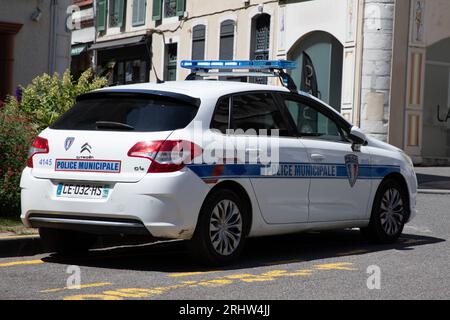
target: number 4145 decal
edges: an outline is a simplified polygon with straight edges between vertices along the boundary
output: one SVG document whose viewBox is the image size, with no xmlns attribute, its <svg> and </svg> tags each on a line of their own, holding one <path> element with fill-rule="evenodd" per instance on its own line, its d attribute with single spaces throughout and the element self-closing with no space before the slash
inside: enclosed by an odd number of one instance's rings
<svg viewBox="0 0 450 320">
<path fill-rule="evenodd" d="M 40 166 L 52 166 L 53 164 L 53 160 L 51 159 L 40 159 L 39 162 L 38 162 Z"/>
</svg>

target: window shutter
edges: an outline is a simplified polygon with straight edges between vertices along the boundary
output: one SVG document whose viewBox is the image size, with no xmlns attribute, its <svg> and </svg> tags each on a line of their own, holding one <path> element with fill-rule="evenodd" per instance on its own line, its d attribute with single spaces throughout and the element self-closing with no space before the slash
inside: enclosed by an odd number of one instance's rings
<svg viewBox="0 0 450 320">
<path fill-rule="evenodd" d="M 227 21 L 222 22 L 220 30 L 220 38 L 219 59 L 222 60 L 233 60 L 234 44 L 234 21 L 230 20 L 225 20 Z"/>
<path fill-rule="evenodd" d="M 97 13 L 96 11 L 97 19 L 97 31 L 102 31 L 106 30 L 106 21 L 107 9 L 107 5 L 106 1 L 108 0 L 98 0 L 97 5 Z"/>
<path fill-rule="evenodd" d="M 203 60 L 205 55 L 205 43 L 206 29 L 205 25 L 198 25 L 193 28 L 192 56 L 192 60 Z"/>
<path fill-rule="evenodd" d="M 176 5 L 177 12 L 177 16 L 183 16 L 185 11 L 185 0 L 177 0 Z"/>
<path fill-rule="evenodd" d="M 162 16 L 162 0 L 153 0 L 153 7 L 152 18 L 154 21 L 158 21 L 161 20 Z"/>
<path fill-rule="evenodd" d="M 116 6 L 118 21 L 118 27 L 122 27 L 123 26 L 124 18 L 124 8 L 125 0 L 116 0 L 116 2 L 117 8 Z"/>
<path fill-rule="evenodd" d="M 133 26 L 139 26 L 145 24 L 146 10 L 146 0 L 133 0 L 133 15 L 132 22 Z"/>
</svg>

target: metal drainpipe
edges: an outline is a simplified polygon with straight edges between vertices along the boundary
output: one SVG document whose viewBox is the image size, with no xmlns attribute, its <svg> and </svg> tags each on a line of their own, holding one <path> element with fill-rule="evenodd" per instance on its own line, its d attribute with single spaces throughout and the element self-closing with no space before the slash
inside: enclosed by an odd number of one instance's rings
<svg viewBox="0 0 450 320">
<path fill-rule="evenodd" d="M 97 0 L 94 0 L 93 2 L 93 6 L 94 14 L 93 12 L 94 26 L 94 40 L 93 44 L 96 44 L 98 35 L 97 34 Z M 91 67 L 93 71 L 94 75 L 97 75 L 98 68 L 97 67 L 97 50 L 93 50 L 92 54 L 91 63 Z"/>
<path fill-rule="evenodd" d="M 57 18 L 57 14 L 58 0 L 51 0 L 50 3 L 50 19 L 49 42 L 49 47 L 48 70 L 50 75 L 51 75 L 55 72 L 56 58 L 56 42 Z"/>
</svg>

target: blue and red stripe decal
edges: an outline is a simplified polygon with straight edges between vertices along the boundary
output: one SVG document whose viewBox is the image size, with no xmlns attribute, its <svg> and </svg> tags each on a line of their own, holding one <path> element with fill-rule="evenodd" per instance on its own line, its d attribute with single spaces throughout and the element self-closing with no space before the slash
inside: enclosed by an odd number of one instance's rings
<svg viewBox="0 0 450 320">
<path fill-rule="evenodd" d="M 348 179 L 348 174 L 346 164 L 316 164 L 294 163 L 279 163 L 281 164 L 269 166 L 260 164 L 194 164 L 188 165 L 189 169 L 202 179 L 207 180 L 213 180 L 229 178 L 295 178 L 322 179 L 326 178 L 331 179 Z M 391 173 L 400 173 L 400 166 L 380 165 L 359 165 L 357 179 L 381 179 Z"/>
</svg>

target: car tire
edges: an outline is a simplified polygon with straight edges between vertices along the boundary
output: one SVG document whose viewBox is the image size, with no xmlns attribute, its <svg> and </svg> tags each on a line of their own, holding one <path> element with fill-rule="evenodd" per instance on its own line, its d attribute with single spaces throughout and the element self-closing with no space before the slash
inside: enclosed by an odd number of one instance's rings
<svg viewBox="0 0 450 320">
<path fill-rule="evenodd" d="M 376 243 L 381 243 L 385 244 L 395 242 L 400 236 L 408 217 L 408 196 L 406 191 L 396 180 L 388 179 L 381 183 L 376 194 L 374 201 L 369 225 L 365 228 L 361 228 L 361 232 L 364 237 L 371 242 Z"/>
<path fill-rule="evenodd" d="M 248 206 L 234 191 L 227 189 L 220 189 L 215 191 L 207 197 L 201 209 L 194 235 L 189 243 L 189 247 L 192 255 L 203 264 L 214 266 L 218 266 L 227 264 L 238 258 L 241 253 L 244 246 L 247 234 L 249 221 L 249 213 Z"/>
<path fill-rule="evenodd" d="M 53 252 L 62 253 L 78 253 L 82 252 L 87 251 L 96 243 L 97 237 L 93 235 L 88 234 L 69 230 L 65 230 L 46 228 L 39 228 L 39 234 L 42 241 L 45 247 L 49 250 Z"/>
</svg>

